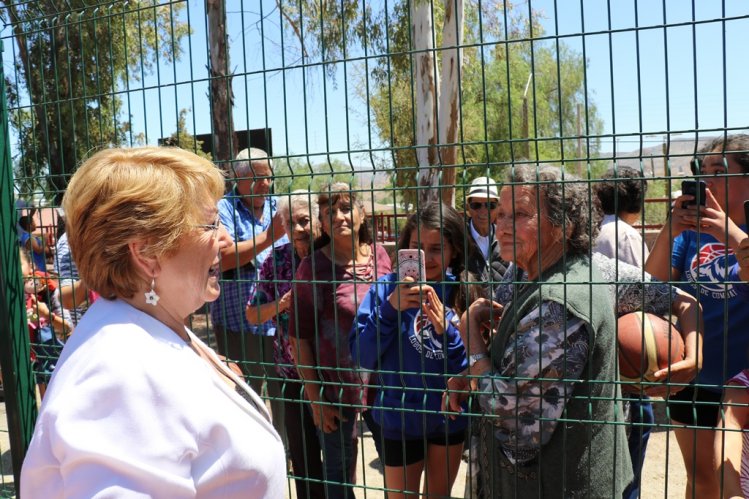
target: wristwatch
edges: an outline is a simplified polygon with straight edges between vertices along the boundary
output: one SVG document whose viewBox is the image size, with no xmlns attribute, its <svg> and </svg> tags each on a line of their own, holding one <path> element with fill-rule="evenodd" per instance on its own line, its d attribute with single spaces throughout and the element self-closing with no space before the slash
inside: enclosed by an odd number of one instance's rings
<svg viewBox="0 0 749 499">
<path fill-rule="evenodd" d="M 488 357 L 487 353 L 475 353 L 477 354 L 473 354 L 468 357 L 469 367 L 473 367 L 477 362 Z"/>
</svg>

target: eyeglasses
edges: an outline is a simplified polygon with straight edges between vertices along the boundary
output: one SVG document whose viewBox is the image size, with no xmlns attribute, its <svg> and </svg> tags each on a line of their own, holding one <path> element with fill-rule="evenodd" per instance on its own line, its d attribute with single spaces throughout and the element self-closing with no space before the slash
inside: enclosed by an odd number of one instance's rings
<svg viewBox="0 0 749 499">
<path fill-rule="evenodd" d="M 495 201 L 491 201 L 489 202 L 471 202 L 469 203 L 469 207 L 473 210 L 478 210 L 482 208 L 486 208 L 489 210 L 493 210 L 497 207 L 498 203 Z"/>
<path fill-rule="evenodd" d="M 213 232 L 214 237 L 218 230 L 221 225 L 220 217 L 217 213 L 215 220 L 213 224 L 196 224 L 191 227 L 198 228 L 202 228 L 205 232 L 209 232 L 209 231 Z"/>
</svg>

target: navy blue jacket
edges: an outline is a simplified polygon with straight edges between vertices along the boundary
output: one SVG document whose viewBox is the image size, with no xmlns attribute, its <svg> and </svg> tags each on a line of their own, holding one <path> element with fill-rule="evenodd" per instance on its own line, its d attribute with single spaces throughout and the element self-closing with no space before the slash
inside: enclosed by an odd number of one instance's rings
<svg viewBox="0 0 749 499">
<path fill-rule="evenodd" d="M 382 428 L 385 439 L 418 439 L 463 431 L 468 423 L 464 416 L 450 422 L 441 410 L 441 401 L 447 379 L 467 368 L 466 352 L 459 333 L 455 311 L 446 307 L 447 328 L 443 335 L 437 335 L 431 322 L 416 308 L 398 312 L 387 299 L 397 286 L 397 275 L 391 274 L 381 278 L 373 284 L 360 306 L 349 339 L 352 358 L 359 367 L 377 372 L 381 384 L 373 405 L 373 416 Z M 431 283 L 444 305 L 455 292 L 456 278 L 448 274 L 444 283 Z"/>
</svg>

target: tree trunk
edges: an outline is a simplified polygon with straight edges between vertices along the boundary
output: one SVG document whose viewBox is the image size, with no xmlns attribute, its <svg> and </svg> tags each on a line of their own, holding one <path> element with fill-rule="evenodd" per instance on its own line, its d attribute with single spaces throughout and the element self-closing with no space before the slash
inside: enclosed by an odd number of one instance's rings
<svg viewBox="0 0 749 499">
<path fill-rule="evenodd" d="M 463 0 L 445 0 L 445 17 L 443 29 L 442 46 L 447 48 L 441 52 L 441 76 L 440 80 L 438 132 L 440 147 L 440 163 L 443 167 L 441 196 L 444 203 L 453 207 L 455 202 L 455 188 L 457 156 L 458 149 L 456 145 L 460 123 L 460 109 L 459 70 L 462 66 L 462 51 L 460 47 L 463 41 Z"/>
<path fill-rule="evenodd" d="M 208 19 L 210 91 L 209 95 L 211 106 L 213 141 L 213 160 L 217 162 L 227 162 L 222 165 L 225 169 L 231 165 L 228 161 L 236 157 L 236 141 L 234 136 L 232 108 L 233 104 L 232 78 L 229 69 L 226 28 L 226 13 L 224 0 L 206 0 L 206 8 Z"/>
<path fill-rule="evenodd" d="M 413 0 L 410 4 L 412 24 L 412 40 L 414 55 L 414 81 L 416 152 L 419 170 L 417 178 L 417 184 L 419 188 L 418 197 L 421 204 L 439 199 L 439 167 L 434 167 L 437 162 L 437 152 L 435 147 L 437 140 L 435 121 L 438 84 L 434 61 L 434 41 L 431 8 L 431 2 L 423 0 Z"/>
</svg>

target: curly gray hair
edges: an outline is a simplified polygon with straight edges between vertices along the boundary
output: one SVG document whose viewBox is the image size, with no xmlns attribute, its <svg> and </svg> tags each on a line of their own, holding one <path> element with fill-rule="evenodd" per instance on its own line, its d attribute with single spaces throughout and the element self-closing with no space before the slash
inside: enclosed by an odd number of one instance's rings
<svg viewBox="0 0 749 499">
<path fill-rule="evenodd" d="M 289 223 L 291 219 L 294 209 L 301 207 L 306 210 L 313 222 L 317 222 L 319 218 L 319 208 L 317 195 L 305 190 L 296 190 L 287 195 L 279 195 L 278 200 L 277 210 L 281 215 L 285 229 L 289 230 L 290 226 Z"/>
<path fill-rule="evenodd" d="M 588 183 L 572 175 L 565 174 L 562 168 L 546 164 L 537 165 L 521 165 L 513 168 L 508 177 L 508 182 L 517 185 L 526 185 L 536 187 L 541 195 L 541 200 L 546 208 L 549 220 L 553 226 L 558 227 L 569 234 L 566 240 L 567 256 L 588 255 L 600 229 L 601 215 L 597 200 Z"/>
</svg>

